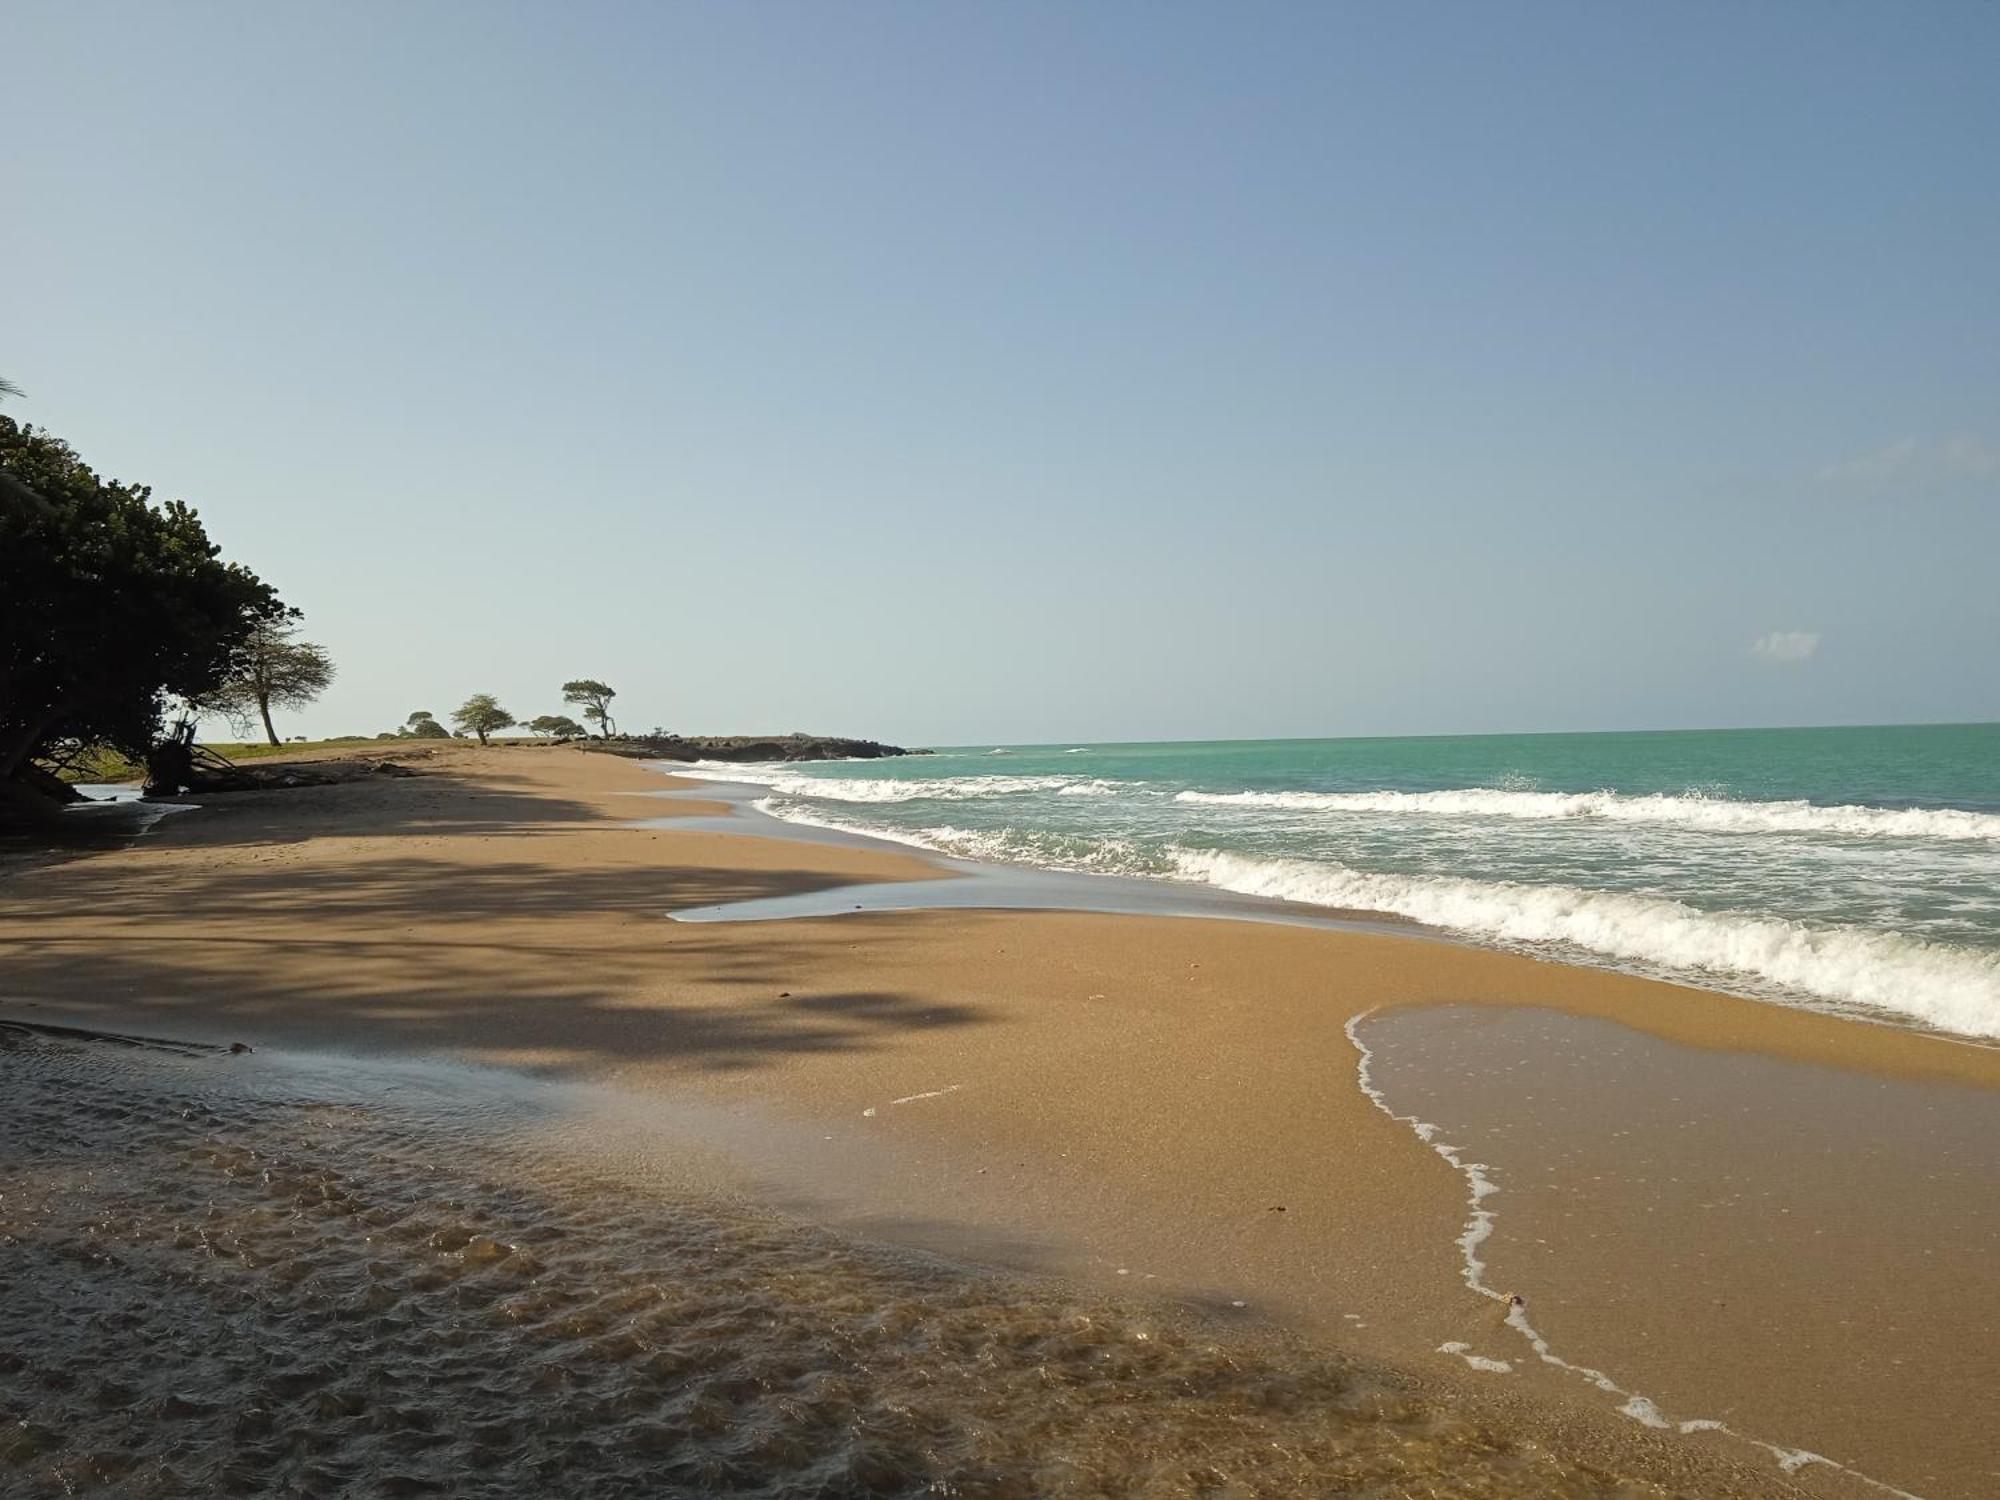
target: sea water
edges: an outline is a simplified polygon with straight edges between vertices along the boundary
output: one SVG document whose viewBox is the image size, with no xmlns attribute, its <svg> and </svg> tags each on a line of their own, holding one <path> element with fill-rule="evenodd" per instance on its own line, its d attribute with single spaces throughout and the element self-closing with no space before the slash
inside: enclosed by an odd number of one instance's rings
<svg viewBox="0 0 2000 1500">
<path fill-rule="evenodd" d="M 1476 941 L 1986 1038 L 2000 1038 L 2000 724 L 1456 737 L 959 747 L 907 759 L 779 765 L 696 765 L 692 774 L 762 785 L 761 809 L 783 819 L 874 834 L 965 858 L 1203 883 L 1229 891 L 1411 919 Z"/>
</svg>

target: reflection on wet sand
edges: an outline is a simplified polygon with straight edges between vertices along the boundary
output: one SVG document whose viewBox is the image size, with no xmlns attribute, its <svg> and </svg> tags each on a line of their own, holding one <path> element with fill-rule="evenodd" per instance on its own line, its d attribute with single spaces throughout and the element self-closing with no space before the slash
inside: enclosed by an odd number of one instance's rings
<svg viewBox="0 0 2000 1500">
<path fill-rule="evenodd" d="M 1551 1372 L 1661 1430 L 1737 1434 L 1763 1447 L 1788 1472 L 1853 1465 L 1891 1493 L 1979 1496 L 1994 1493 L 1996 1450 L 1987 1414 L 2000 1379 L 2000 1292 L 1991 1273 L 2000 1244 L 2000 1093 L 1955 1084 L 1876 1077 L 1755 1054 L 1688 1049 L 1606 1020 L 1541 1009 L 1442 1006 L 1387 1011 L 1350 1022 L 1366 1090 L 1465 1177 L 1468 1215 L 1459 1243 L 1468 1287 L 1509 1307 L 1506 1326 L 1450 1350 L 1481 1369 Z"/>
<path fill-rule="evenodd" d="M 12 1493 L 222 1494 L 755 1494 L 1160 1495 L 1301 1493 L 1639 1495 L 1663 1492 L 1448 1412 L 1406 1382 L 1285 1341 L 1252 1341 L 1136 1306 L 1077 1301 L 1048 1286 L 977 1274 L 932 1258 L 861 1246 L 781 1219 L 579 1173 L 560 1155 L 535 1152 L 537 1101 L 456 1081 L 450 1072 L 117 1047 L 10 1025 L 0 1040 L 0 1276 L 10 1320 L 0 1364 L 0 1488 Z"/>
</svg>

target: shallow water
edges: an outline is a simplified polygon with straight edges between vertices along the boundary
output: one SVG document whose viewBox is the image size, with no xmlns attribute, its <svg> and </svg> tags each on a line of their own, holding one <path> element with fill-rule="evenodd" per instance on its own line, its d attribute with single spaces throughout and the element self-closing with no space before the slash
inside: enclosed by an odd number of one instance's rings
<svg viewBox="0 0 2000 1500">
<path fill-rule="evenodd" d="M 852 1242 L 778 1218 L 579 1169 L 572 1154 L 544 1146 L 563 1100 L 446 1069 L 126 1046 L 0 1026 L 0 1292 L 9 1317 L 0 1355 L 0 1491 L 10 1494 L 235 1495 L 417 1494 L 1138 1496 L 1303 1494 L 1637 1496 L 1661 1490 L 1454 1414 L 1404 1380 L 1286 1340 L 1227 1336 L 1153 1308 L 1077 1300 L 1056 1289 Z"/>
<path fill-rule="evenodd" d="M 864 763 L 674 766 L 675 772 L 760 785 L 764 810 L 795 823 L 865 832 L 962 858 L 1083 874 L 1170 881 L 1205 890 L 1408 919 L 1485 943 L 1979 1037 L 2000 1038 L 2000 724 L 1752 731 L 974 748 Z"/>
<path fill-rule="evenodd" d="M 1897 1488 L 1935 1497 L 2000 1494 L 2000 1441 L 1992 1422 L 2000 1356 L 2000 1093 L 1968 1086 L 1877 1077 L 1759 1055 L 1693 1050 L 1608 1021 L 1550 1010 L 1447 1006 L 1384 1011 L 1352 1026 L 1371 1094 L 1466 1177 L 1469 1203 L 1461 1250 L 1466 1284 L 1492 1298 L 1520 1295 L 1524 1303 L 1450 1352 L 1497 1378 L 1540 1370 L 1662 1429 L 1733 1430 L 1795 1468 L 1824 1456 Z"/>
<path fill-rule="evenodd" d="M 128 847 L 162 819 L 173 813 L 193 810 L 192 804 L 140 800 L 138 787 L 86 784 L 77 788 L 90 799 L 63 807 L 53 822 L 23 830 L 0 827 L 0 878 L 68 857 Z"/>
</svg>

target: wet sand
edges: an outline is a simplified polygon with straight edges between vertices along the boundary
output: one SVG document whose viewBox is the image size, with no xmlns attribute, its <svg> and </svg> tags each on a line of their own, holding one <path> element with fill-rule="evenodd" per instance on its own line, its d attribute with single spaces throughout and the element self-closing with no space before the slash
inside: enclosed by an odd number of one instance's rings
<svg viewBox="0 0 2000 1500">
<path fill-rule="evenodd" d="M 1696 1053 L 1611 1021 L 1544 1010 L 1446 1006 L 1392 1010 L 1355 1025 L 1382 1107 L 1426 1126 L 1432 1148 L 1460 1161 L 1490 1230 L 1468 1252 L 1466 1278 L 1501 1296 L 1515 1288 L 1545 1289 L 1500 1331 L 1468 1335 L 1467 1362 L 1538 1363 L 1543 1353 L 1604 1373 L 1642 1421 L 1777 1433 L 1808 1452 L 1905 1450 L 1897 1483 L 1920 1493 L 2000 1493 L 2000 1434 L 1974 1414 L 2000 1394 L 2000 1090 L 1901 1081 L 1759 1055 Z"/>
<path fill-rule="evenodd" d="M 1760 1449 L 1642 1427 L 1553 1368 L 1481 1373 L 1438 1346 L 1504 1339 L 1503 1311 L 1464 1286 L 1458 1240 L 1466 1215 L 1464 1180 L 1359 1089 L 1347 1022 L 1378 1007 L 1438 1003 L 1543 1007 L 1619 1023 L 1702 1056 L 1780 1059 L 1916 1089 L 2000 1086 L 2000 1054 L 1947 1041 L 1682 988 L 1413 938 L 1183 918 L 1064 913 L 895 911 L 734 925 L 671 922 L 666 912 L 926 877 L 927 861 L 898 852 L 631 824 L 681 809 L 713 817 L 724 809 L 643 798 L 663 784 L 646 768 L 565 750 L 451 751 L 414 779 L 230 796 L 163 824 L 133 848 L 0 878 L 0 1015 L 364 1055 L 442 1055 L 616 1085 L 595 1094 L 625 1172 L 642 1176 L 690 1149 L 729 1163 L 740 1192 L 846 1231 L 1062 1278 L 1085 1294 L 1162 1296 L 1254 1328 L 1292 1329 L 1576 1456 L 1706 1493 L 1880 1493 L 1820 1464 L 1786 1474 Z M 1731 1424 L 1771 1443 L 1815 1448 L 1887 1483 L 1937 1496 L 1991 1491 L 1975 1441 L 1991 1391 L 1854 1390 L 1840 1369 L 1798 1368 L 1791 1390 L 1821 1391 L 1833 1442 L 1779 1429 L 1800 1404 L 1789 1394 Z M 1663 1328 L 1649 1372 L 1718 1360 L 1710 1330 Z M 1913 1180 L 1900 1207 L 1916 1244 L 1941 1205 Z M 1639 1237 L 1631 1276 L 1642 1283 L 1671 1267 Z M 633 1134 L 652 1100 L 676 1128 Z M 1865 1397 L 1878 1421 L 1842 1424 L 1840 1409 Z M 1562 1298 L 1553 1286 L 1533 1295 L 1537 1317 Z"/>
<path fill-rule="evenodd" d="M 1296 1339 L 1236 1337 L 1137 1299 L 1078 1298 L 1061 1287 L 852 1241 L 689 1188 L 638 1192 L 570 1128 L 564 1091 L 465 1071 L 308 1057 L 272 1064 L 221 1053 L 116 1047 L 1 1025 L 1 1276 L 12 1317 L 0 1361 L 0 1491 L 11 1494 L 231 1495 L 968 1496 L 1435 1494 L 1625 1500 L 1668 1492 L 1455 1409 L 1407 1378 Z"/>
</svg>

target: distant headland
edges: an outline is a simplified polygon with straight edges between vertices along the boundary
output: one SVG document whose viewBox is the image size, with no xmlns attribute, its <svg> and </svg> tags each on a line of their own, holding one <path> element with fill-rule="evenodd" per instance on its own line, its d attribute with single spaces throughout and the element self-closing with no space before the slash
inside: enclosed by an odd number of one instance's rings
<svg viewBox="0 0 2000 1500">
<path fill-rule="evenodd" d="M 846 759 L 869 759 L 931 754 L 928 750 L 905 748 L 867 740 L 793 733 L 782 736 L 626 736 L 605 740 L 584 740 L 575 742 L 587 750 L 635 758 L 689 762 L 708 760 L 741 763 Z"/>
</svg>

